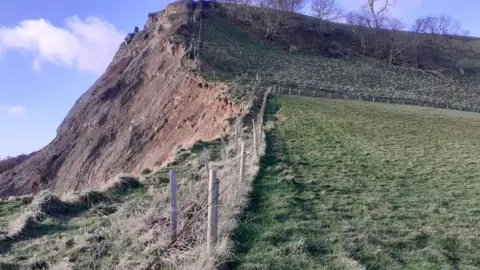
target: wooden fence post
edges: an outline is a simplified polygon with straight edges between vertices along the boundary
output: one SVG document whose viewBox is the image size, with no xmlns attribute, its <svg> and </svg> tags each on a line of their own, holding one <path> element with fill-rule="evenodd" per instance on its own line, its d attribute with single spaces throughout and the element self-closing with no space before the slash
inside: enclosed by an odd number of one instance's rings
<svg viewBox="0 0 480 270">
<path fill-rule="evenodd" d="M 253 138 L 254 154 L 256 158 L 257 155 L 257 150 L 256 133 L 255 123 L 254 119 L 252 119 L 252 124 Z"/>
<path fill-rule="evenodd" d="M 328 96 L 329 100 L 331 97 L 331 93 L 329 93 Z"/>
<path fill-rule="evenodd" d="M 235 132 L 235 138 L 238 139 L 239 135 L 240 125 L 241 125 L 240 121 L 240 117 L 238 115 L 237 118 Z"/>
<path fill-rule="evenodd" d="M 261 112 L 258 116 L 257 127 L 258 125 L 258 130 L 257 135 L 258 133 L 258 141 L 261 142 L 262 138 L 262 114 Z"/>
<path fill-rule="evenodd" d="M 207 171 L 207 175 L 209 171 L 209 153 L 207 148 L 204 148 L 204 156 L 206 169 Z"/>
<path fill-rule="evenodd" d="M 289 95 L 291 95 L 291 88 L 289 88 Z"/>
<path fill-rule="evenodd" d="M 244 178 L 244 173 L 245 151 L 245 145 L 243 141 L 241 144 L 241 149 L 240 158 L 241 156 L 240 163 L 240 169 L 239 178 L 239 182 L 243 182 Z"/>
<path fill-rule="evenodd" d="M 315 95 L 316 91 L 314 89 L 313 93 L 313 97 L 315 97 Z"/>
<path fill-rule="evenodd" d="M 375 97 L 373 95 L 372 99 L 372 102 L 375 103 Z"/>
<path fill-rule="evenodd" d="M 345 93 L 344 95 L 344 99 L 346 100 L 347 99 L 347 95 Z"/>
<path fill-rule="evenodd" d="M 171 225 L 170 223 L 171 231 L 171 241 L 172 243 L 176 241 L 176 240 L 177 234 L 176 236 L 178 218 L 177 215 L 178 215 L 177 206 L 177 186 L 176 173 L 174 170 L 170 170 L 170 193 L 171 215 Z"/>
<path fill-rule="evenodd" d="M 217 178 L 217 171 L 213 169 L 209 171 L 208 209 L 207 222 L 208 220 L 207 235 L 207 249 L 208 253 L 211 253 L 211 249 L 217 240 L 218 230 L 218 212 L 219 186 L 219 182 Z"/>
</svg>

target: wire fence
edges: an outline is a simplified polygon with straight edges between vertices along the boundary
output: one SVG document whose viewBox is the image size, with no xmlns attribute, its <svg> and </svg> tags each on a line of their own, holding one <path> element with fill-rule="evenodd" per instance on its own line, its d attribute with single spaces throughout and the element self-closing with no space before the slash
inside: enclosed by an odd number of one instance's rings
<svg viewBox="0 0 480 270">
<path fill-rule="evenodd" d="M 271 89 L 267 89 L 261 98 L 252 94 L 249 102 L 250 110 L 237 118 L 230 136 L 221 136 L 221 160 L 210 160 L 208 151 L 204 150 L 201 169 L 202 179 L 208 179 L 208 185 L 204 181 L 192 190 L 187 201 L 177 194 L 190 187 L 178 184 L 175 171 L 170 171 L 170 215 L 168 219 L 170 224 L 170 240 L 167 245 L 162 248 L 159 253 L 163 256 L 180 247 L 190 246 L 191 249 L 197 247 L 206 252 L 205 257 L 215 258 L 221 256 L 219 250 L 223 247 L 222 240 L 229 239 L 240 210 L 247 204 L 249 189 L 254 178 L 257 173 L 259 160 L 265 149 L 264 121 L 267 102 Z M 190 216 L 183 214 L 192 208 L 191 197 L 197 197 L 195 213 Z M 252 107 L 258 105 L 261 109 L 257 112 L 253 112 Z M 206 264 L 201 264 L 203 268 L 207 269 Z M 251 118 L 255 121 L 246 120 Z M 192 234 L 197 235 L 192 238 Z"/>
<path fill-rule="evenodd" d="M 339 99 L 350 100 L 356 100 L 370 102 L 386 103 L 408 105 L 427 107 L 440 108 L 454 110 L 474 112 L 480 112 L 480 106 L 475 105 L 467 106 L 456 103 L 444 102 L 428 101 L 415 99 L 403 98 L 396 98 L 371 95 L 364 95 L 341 93 L 337 93 L 332 91 L 321 89 L 311 90 L 313 89 L 295 89 L 283 87 L 275 87 L 272 91 L 274 94 L 307 96 L 319 98 Z"/>
</svg>

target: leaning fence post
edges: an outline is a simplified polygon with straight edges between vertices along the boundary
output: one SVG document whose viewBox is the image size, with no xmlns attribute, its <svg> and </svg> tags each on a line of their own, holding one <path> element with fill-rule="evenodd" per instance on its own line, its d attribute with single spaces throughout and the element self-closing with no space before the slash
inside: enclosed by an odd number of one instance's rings
<svg viewBox="0 0 480 270">
<path fill-rule="evenodd" d="M 176 241 L 177 221 L 178 223 L 177 214 L 178 216 L 177 207 L 177 186 L 176 173 L 174 170 L 170 170 L 170 194 L 171 214 L 171 225 L 170 223 L 171 231 L 171 241 L 172 243 Z"/>
<path fill-rule="evenodd" d="M 207 219 L 208 223 L 207 232 L 207 249 L 208 253 L 211 253 L 211 249 L 217 240 L 218 224 L 218 212 L 219 182 L 217 178 L 217 171 L 213 169 L 209 171 L 209 179 L 208 210 L 208 214 Z"/>
<path fill-rule="evenodd" d="M 244 178 L 244 171 L 245 153 L 245 146 L 244 142 L 241 143 L 240 164 L 240 169 L 239 178 L 239 182 L 243 182 Z"/>
<path fill-rule="evenodd" d="M 208 174 L 209 170 L 209 156 L 208 149 L 206 148 L 204 148 L 204 154 L 205 164 L 207 172 Z"/>
<path fill-rule="evenodd" d="M 257 149 L 256 136 L 256 132 L 255 123 L 254 119 L 252 119 L 252 124 L 253 138 L 254 154 L 256 158 L 257 155 Z"/>
</svg>

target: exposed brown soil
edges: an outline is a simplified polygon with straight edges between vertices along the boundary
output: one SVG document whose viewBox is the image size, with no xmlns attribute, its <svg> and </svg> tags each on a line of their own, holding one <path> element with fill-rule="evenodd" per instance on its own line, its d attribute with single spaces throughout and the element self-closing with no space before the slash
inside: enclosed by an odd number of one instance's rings
<svg viewBox="0 0 480 270">
<path fill-rule="evenodd" d="M 0 196 L 17 195 L 37 192 L 46 188 L 51 188 L 58 192 L 98 187 L 121 172 L 137 174 L 144 168 L 150 168 L 164 164 L 170 160 L 179 146 L 188 147 L 198 140 L 210 140 L 219 136 L 228 126 L 226 119 L 232 115 L 238 113 L 238 109 L 224 95 L 225 86 L 208 86 L 189 70 L 195 66 L 187 55 L 186 49 L 171 37 L 178 37 L 178 31 L 187 19 L 182 16 L 172 20 L 171 14 L 185 11 L 182 5 L 177 4 L 168 7 L 165 11 L 149 15 L 149 19 L 144 30 L 136 34 L 131 42 L 122 44 L 113 61 L 106 71 L 88 91 L 81 96 L 57 130 L 57 136 L 50 144 L 19 165 L 0 174 Z"/>
</svg>

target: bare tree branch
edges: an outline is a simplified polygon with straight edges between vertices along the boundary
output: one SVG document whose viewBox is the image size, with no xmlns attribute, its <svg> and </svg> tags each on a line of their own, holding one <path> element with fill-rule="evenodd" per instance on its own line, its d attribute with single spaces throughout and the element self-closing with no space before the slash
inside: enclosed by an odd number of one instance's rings
<svg viewBox="0 0 480 270">
<path fill-rule="evenodd" d="M 312 0 L 311 6 L 313 13 L 314 16 L 322 20 L 327 21 L 337 21 L 343 17 L 344 10 L 343 12 L 343 10 L 335 0 Z"/>
</svg>

